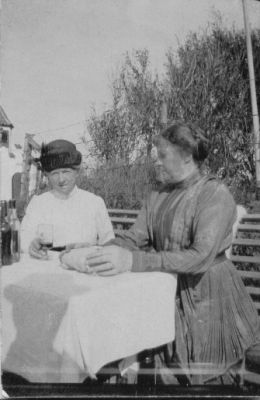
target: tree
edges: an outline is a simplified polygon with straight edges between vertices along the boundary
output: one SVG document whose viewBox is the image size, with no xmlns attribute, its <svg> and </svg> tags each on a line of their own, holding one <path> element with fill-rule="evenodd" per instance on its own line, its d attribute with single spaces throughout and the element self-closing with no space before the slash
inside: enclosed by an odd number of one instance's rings
<svg viewBox="0 0 260 400">
<path fill-rule="evenodd" d="M 135 132 L 135 143 L 139 146 L 139 150 L 143 150 L 143 153 L 150 157 L 152 146 L 152 138 L 161 129 L 161 117 L 160 112 L 163 99 L 163 93 L 161 84 L 158 75 L 153 76 L 149 70 L 149 52 L 145 49 L 135 51 L 132 59 L 127 53 L 125 63 L 119 79 L 120 85 L 123 89 L 122 94 L 123 103 L 127 111 L 128 117 L 135 122 L 134 128 Z"/>
<path fill-rule="evenodd" d="M 196 122 L 204 131 L 210 142 L 210 154 L 208 160 L 208 168 L 220 177 L 225 179 L 229 186 L 236 188 L 242 185 L 246 190 L 252 185 L 255 172 L 254 159 L 254 153 L 250 96 L 248 80 L 248 69 L 246 55 L 246 44 L 243 32 L 224 30 L 220 26 L 214 25 L 211 34 L 204 34 L 199 37 L 197 34 L 191 34 L 183 46 L 178 49 L 177 56 L 169 51 L 167 55 L 165 90 L 167 94 L 169 114 L 170 119 L 180 119 Z M 253 33 L 252 41 L 255 56 L 256 74 L 256 83 L 260 83 L 260 70 L 259 65 L 260 40 L 259 31 Z M 258 101 L 260 96 L 258 90 Z"/>
<path fill-rule="evenodd" d="M 217 23 L 211 27 L 212 29 L 199 35 L 191 34 L 183 45 L 178 47 L 177 54 L 170 51 L 166 54 L 165 75 L 164 79 L 152 74 L 150 70 L 149 55 L 147 50 L 135 50 L 132 55 L 126 54 L 124 61 L 118 74 L 111 84 L 113 103 L 109 111 L 99 116 L 93 112 L 89 125 L 89 131 L 95 143 L 95 149 L 103 166 L 108 166 L 111 170 L 111 161 L 115 160 L 117 168 L 121 165 L 131 166 L 135 163 L 145 163 L 150 157 L 153 137 L 162 127 L 160 111 L 163 99 L 167 100 L 168 122 L 175 119 L 194 122 L 203 129 L 210 142 L 210 151 L 206 167 L 229 185 L 237 202 L 244 203 L 251 200 L 248 195 L 254 186 L 255 171 L 254 150 L 254 139 L 252 131 L 252 122 L 246 44 L 244 32 L 224 29 Z M 258 104 L 260 100 L 260 30 L 252 33 L 252 43 L 254 58 Z M 130 188 L 129 183 L 120 178 L 120 193 L 129 193 L 128 189 L 124 192 L 122 184 Z M 151 178 L 150 182 L 142 181 L 146 189 L 154 178 L 153 173 L 145 175 L 145 179 Z M 127 179 L 137 179 L 136 173 L 138 169 Z M 144 192 L 140 191 L 140 197 L 135 204 L 139 203 Z M 114 197 L 118 196 L 115 190 Z M 110 175 L 113 180 L 115 175 Z M 125 199 L 126 204 L 130 203 Z"/>
<path fill-rule="evenodd" d="M 95 152 L 106 161 L 114 159 L 126 162 L 132 161 L 137 157 L 144 155 L 150 155 L 152 147 L 152 138 L 160 127 L 160 108 L 162 101 L 162 89 L 160 85 L 158 76 L 153 77 L 149 69 L 149 55 L 147 50 L 136 50 L 132 57 L 127 53 L 123 64 L 118 75 L 112 83 L 112 92 L 113 104 L 111 108 L 99 116 L 93 111 L 88 124 L 88 130 L 95 144 Z"/>
</svg>

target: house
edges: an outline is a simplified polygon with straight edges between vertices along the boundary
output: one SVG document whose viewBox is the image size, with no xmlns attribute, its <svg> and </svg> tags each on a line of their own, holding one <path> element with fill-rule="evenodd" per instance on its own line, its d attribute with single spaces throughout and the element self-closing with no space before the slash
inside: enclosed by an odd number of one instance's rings
<svg viewBox="0 0 260 400">
<path fill-rule="evenodd" d="M 22 154 L 18 147 L 13 145 L 13 133 L 12 131 L 14 127 L 10 120 L 8 118 L 4 110 L 0 104 L 0 200 L 8 200 L 12 198 L 16 198 L 15 193 L 15 189 L 17 186 L 15 183 L 16 179 L 20 179 L 22 168 Z"/>
</svg>

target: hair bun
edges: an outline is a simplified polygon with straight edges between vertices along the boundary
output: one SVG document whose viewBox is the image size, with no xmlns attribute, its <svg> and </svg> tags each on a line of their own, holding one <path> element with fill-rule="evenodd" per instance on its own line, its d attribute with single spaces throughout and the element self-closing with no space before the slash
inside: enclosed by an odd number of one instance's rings
<svg viewBox="0 0 260 400">
<path fill-rule="evenodd" d="M 200 162 L 204 161 L 207 158 L 208 154 L 209 141 L 208 140 L 204 135 L 202 130 L 195 125 L 191 124 L 189 124 L 189 127 L 191 131 L 192 135 L 192 136 L 196 142 L 197 146 L 197 153 L 195 158 Z"/>
<path fill-rule="evenodd" d="M 208 141 L 205 137 L 204 141 L 203 139 L 199 139 L 197 144 L 198 152 L 198 161 L 203 161 L 207 158 L 208 154 Z"/>
</svg>

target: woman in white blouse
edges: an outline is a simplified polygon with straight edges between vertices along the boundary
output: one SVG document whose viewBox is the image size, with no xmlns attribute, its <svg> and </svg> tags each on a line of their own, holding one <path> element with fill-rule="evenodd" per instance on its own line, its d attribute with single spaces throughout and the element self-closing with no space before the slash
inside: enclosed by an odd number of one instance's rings
<svg viewBox="0 0 260 400">
<path fill-rule="evenodd" d="M 40 224 L 51 224 L 53 227 L 53 249 L 61 250 L 72 243 L 84 243 L 87 245 L 102 245 L 114 237 L 112 225 L 104 202 L 102 198 L 84 190 L 79 189 L 76 184 L 77 179 L 81 162 L 81 154 L 73 143 L 65 140 L 56 140 L 42 146 L 41 155 L 39 160 L 42 168 L 48 179 L 51 190 L 38 196 L 34 196 L 28 205 L 21 227 L 21 244 L 23 252 L 28 252 L 33 257 L 41 259 L 46 258 L 46 251 L 42 245 L 37 233 L 37 229 Z"/>
</svg>

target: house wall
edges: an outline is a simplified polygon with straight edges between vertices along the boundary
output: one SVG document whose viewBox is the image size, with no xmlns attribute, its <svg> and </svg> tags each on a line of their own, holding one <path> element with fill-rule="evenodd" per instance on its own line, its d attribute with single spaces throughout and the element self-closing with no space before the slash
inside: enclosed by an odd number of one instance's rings
<svg viewBox="0 0 260 400">
<path fill-rule="evenodd" d="M 8 200 L 12 198 L 12 178 L 15 172 L 22 172 L 22 162 L 20 154 L 13 153 L 10 155 L 9 149 L 5 146 L 0 146 L 0 200 Z"/>
</svg>

